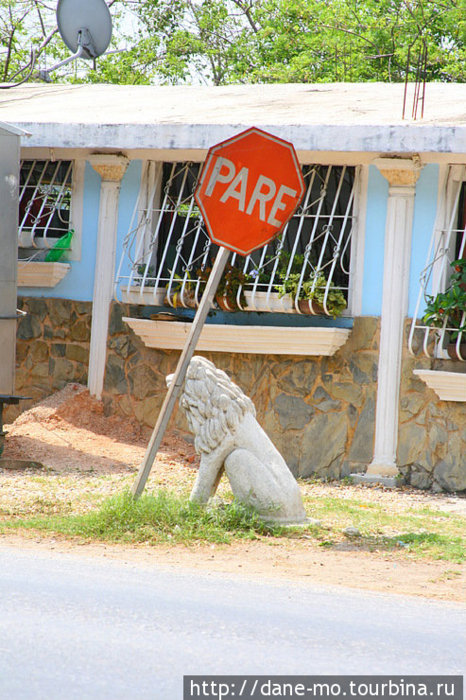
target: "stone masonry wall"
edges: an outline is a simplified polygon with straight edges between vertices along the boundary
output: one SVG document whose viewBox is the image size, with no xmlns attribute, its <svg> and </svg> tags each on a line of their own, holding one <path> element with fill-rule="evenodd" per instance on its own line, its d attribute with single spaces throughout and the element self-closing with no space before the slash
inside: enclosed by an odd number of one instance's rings
<svg viewBox="0 0 466 700">
<path fill-rule="evenodd" d="M 5 422 L 11 421 L 22 411 L 41 399 L 64 387 L 69 382 L 87 383 L 91 312 L 91 304 L 66 300 L 18 298 L 18 308 L 27 314 L 19 319 L 17 333 L 15 389 L 17 394 L 29 396 L 31 400 L 21 402 L 19 406 L 12 406 L 5 410 Z"/>
<path fill-rule="evenodd" d="M 364 471 L 373 453 L 379 334 L 379 321 L 376 317 L 355 318 L 353 330 L 347 343 L 333 357 L 308 357 L 246 354 L 202 353 L 230 375 L 255 402 L 259 421 L 283 455 L 295 475 L 306 477 L 314 474 L 324 478 L 338 478 L 355 471 Z M 466 404 L 442 401 L 411 371 L 417 367 L 438 368 L 430 360 L 411 357 L 406 350 L 403 355 L 398 462 L 407 481 L 416 487 L 450 491 L 466 489 Z M 85 384 L 87 380 L 91 315 L 91 303 L 47 299 L 21 299 L 18 306 L 28 313 L 18 321 L 16 392 L 30 396 L 32 400 L 6 410 L 5 422 L 13 420 L 20 411 L 72 381 Z M 139 316 L 141 307 L 113 303 L 111 310 L 106 372 L 103 397 L 105 411 L 135 417 L 141 422 L 154 426 L 166 391 L 164 377 L 175 369 L 180 352 L 148 349 L 122 320 L 122 316 Z M 186 430 L 186 423 L 177 411 L 172 420 L 174 426 Z M 442 362 L 442 369 L 465 371 L 458 363 Z"/>
<path fill-rule="evenodd" d="M 435 392 L 413 373 L 413 369 L 430 369 L 464 373 L 466 369 L 465 363 L 446 360 L 431 360 L 420 353 L 420 346 L 414 358 L 407 350 L 410 322 L 407 322 L 403 358 L 399 418 L 400 422 L 397 464 L 408 482 L 417 488 L 426 489 L 431 488 L 435 491 L 462 491 L 466 489 L 466 402 L 441 401 Z"/>
<path fill-rule="evenodd" d="M 349 340 L 334 357 L 304 357 L 295 356 L 213 353 L 201 353 L 230 375 L 255 404 L 259 421 L 284 456 L 295 474 L 301 476 L 339 477 L 355 470 L 363 471 L 372 456 L 379 331 L 377 318 L 357 318 Z M 148 349 L 120 318 L 131 314 L 128 306 L 115 304 L 112 308 L 110 323 L 110 338 L 103 400 L 107 410 L 137 417 L 142 422 L 154 425 L 165 394 L 165 376 L 175 370 L 179 352 Z M 178 413 L 173 419 L 178 428 L 187 428 Z"/>
</svg>

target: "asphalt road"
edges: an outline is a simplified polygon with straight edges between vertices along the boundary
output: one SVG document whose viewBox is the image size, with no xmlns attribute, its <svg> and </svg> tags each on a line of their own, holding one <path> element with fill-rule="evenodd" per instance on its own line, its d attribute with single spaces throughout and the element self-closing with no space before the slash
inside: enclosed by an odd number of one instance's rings
<svg viewBox="0 0 466 700">
<path fill-rule="evenodd" d="M 181 700 L 183 674 L 455 674 L 464 673 L 466 616 L 463 606 L 352 590 L 282 582 L 258 581 L 158 568 L 156 561 L 148 565 L 37 550 L 22 550 L 0 545 L 0 700 L 32 699 L 37 700 L 119 700 Z"/>
</svg>

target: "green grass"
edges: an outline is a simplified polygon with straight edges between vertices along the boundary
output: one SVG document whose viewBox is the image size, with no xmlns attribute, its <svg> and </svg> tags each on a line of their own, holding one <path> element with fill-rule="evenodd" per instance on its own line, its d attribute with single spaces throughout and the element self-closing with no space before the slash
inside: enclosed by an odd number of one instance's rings
<svg viewBox="0 0 466 700">
<path fill-rule="evenodd" d="M 457 563 L 461 563 L 466 560 L 465 545 L 464 539 L 459 536 L 452 536 L 444 535 L 433 532 L 415 533 L 417 532 L 407 532 L 391 538 L 386 537 L 382 538 L 381 543 L 388 549 L 394 549 L 398 547 L 404 547 L 410 552 L 414 552 L 421 556 L 426 555 L 436 559 L 443 559 Z"/>
<path fill-rule="evenodd" d="M 234 538 L 254 539 L 260 536 L 280 534 L 283 529 L 265 524 L 253 511 L 237 503 L 232 503 L 210 508 L 206 508 L 164 491 L 153 494 L 145 493 L 138 500 L 134 500 L 130 492 L 127 491 L 104 501 L 98 509 L 79 515 L 42 516 L 25 519 L 21 518 L 1 523 L 0 531 L 15 529 L 30 529 L 68 536 L 88 539 L 130 543 L 143 542 L 155 544 L 160 542 L 187 543 L 197 541 L 220 543 L 229 543 Z"/>
<path fill-rule="evenodd" d="M 347 527 L 355 527 L 360 531 L 361 537 L 351 538 L 354 548 L 364 548 L 373 551 L 400 551 L 420 557 L 435 559 L 443 559 L 457 563 L 466 562 L 466 517 L 459 515 L 423 507 L 392 511 L 383 504 L 366 502 L 362 500 L 327 497 L 313 498 L 311 493 L 305 500 L 306 506 L 311 516 L 322 521 L 327 530 L 326 542 L 321 544 L 328 547 L 339 545 L 335 536 Z"/>
</svg>

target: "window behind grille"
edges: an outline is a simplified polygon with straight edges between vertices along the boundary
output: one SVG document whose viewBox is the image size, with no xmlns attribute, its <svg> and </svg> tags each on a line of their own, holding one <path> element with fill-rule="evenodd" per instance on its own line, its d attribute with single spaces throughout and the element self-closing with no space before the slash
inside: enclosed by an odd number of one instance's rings
<svg viewBox="0 0 466 700">
<path fill-rule="evenodd" d="M 170 291 L 198 279 L 199 272 L 211 266 L 216 255 L 217 247 L 210 242 L 201 216 L 193 197 L 201 165 L 197 163 L 162 163 L 147 162 L 140 195 L 125 242 L 117 280 L 126 284 L 125 289 L 138 287 L 140 303 L 170 303 Z M 355 167 L 310 165 L 302 168 L 306 186 L 306 193 L 300 206 L 280 236 L 264 247 L 245 258 L 233 253 L 230 263 L 241 269 L 249 278 L 243 289 L 247 295 L 247 309 L 267 310 L 259 296 L 276 295 L 284 274 L 303 274 L 303 279 L 314 271 L 322 272 L 327 280 L 327 284 L 339 288 L 348 299 L 351 243 L 355 189 Z M 132 269 L 127 275 L 122 272 L 128 263 Z M 152 301 L 148 301 L 145 290 L 151 291 Z M 177 297 L 183 303 L 183 293 Z"/>
<path fill-rule="evenodd" d="M 466 361 L 463 344 L 466 339 L 466 333 L 458 329 L 457 317 L 455 321 L 450 313 L 445 313 L 443 323 L 437 326 L 424 323 L 425 310 L 430 299 L 434 299 L 438 294 L 448 289 L 452 272 L 451 262 L 460 259 L 466 259 L 466 165 L 462 166 L 450 166 L 447 174 L 440 204 L 445 209 L 441 221 L 436 223 L 430 243 L 426 265 L 421 274 L 419 295 L 409 337 L 409 349 L 412 355 L 420 351 L 429 357 L 449 358 L 445 347 L 449 344 L 455 347 L 450 350 L 455 359 Z M 461 327 L 466 326 L 466 308 L 464 308 L 460 323 Z"/>
<path fill-rule="evenodd" d="M 72 161 L 54 160 L 22 160 L 20 174 L 18 235 L 20 248 L 49 248 L 61 237 L 69 231 L 70 225 L 72 182 Z"/>
</svg>

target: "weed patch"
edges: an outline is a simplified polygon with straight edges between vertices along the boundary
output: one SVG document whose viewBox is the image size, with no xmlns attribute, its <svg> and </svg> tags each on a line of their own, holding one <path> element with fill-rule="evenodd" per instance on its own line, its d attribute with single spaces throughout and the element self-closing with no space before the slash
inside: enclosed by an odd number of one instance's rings
<svg viewBox="0 0 466 700">
<path fill-rule="evenodd" d="M 424 532 L 422 533 L 410 532 L 400 534 L 395 537 L 387 537 L 383 538 L 383 544 L 389 548 L 404 547 L 409 551 L 424 554 L 428 553 L 432 558 L 448 560 L 457 563 L 463 563 L 466 559 L 466 553 L 463 538 L 458 536 L 454 537 L 440 534 L 433 532 Z"/>
<path fill-rule="evenodd" d="M 40 517 L 3 522 L 2 529 L 31 529 L 80 538 L 120 542 L 134 542 L 158 543 L 162 542 L 185 543 L 196 541 L 219 543 L 229 543 L 233 538 L 254 539 L 261 536 L 282 534 L 283 528 L 265 524 L 252 510 L 235 502 L 212 508 L 206 508 L 164 491 L 160 491 L 155 494 L 145 493 L 136 501 L 130 492 L 126 492 L 107 499 L 97 510 L 80 515 Z"/>
</svg>

